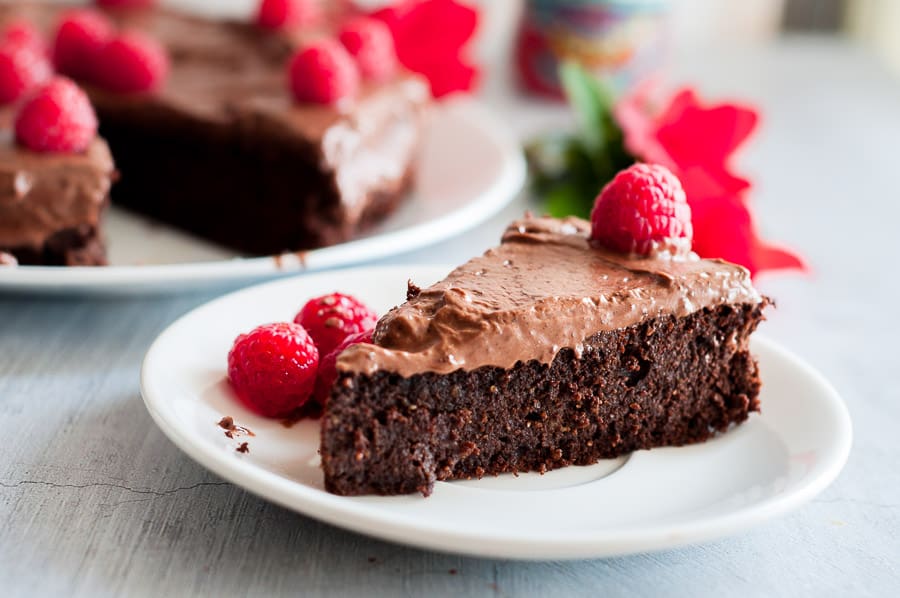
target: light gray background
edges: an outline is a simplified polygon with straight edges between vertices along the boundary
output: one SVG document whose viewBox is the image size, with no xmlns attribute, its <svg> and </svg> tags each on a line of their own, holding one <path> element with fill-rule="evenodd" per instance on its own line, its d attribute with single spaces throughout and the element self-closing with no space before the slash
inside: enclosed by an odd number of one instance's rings
<svg viewBox="0 0 900 598">
<path fill-rule="evenodd" d="M 700 546 L 641 556 L 581 562 L 522 563 L 476 559 L 419 551 L 345 532 L 271 505 L 209 474 L 177 450 L 153 425 L 139 398 L 138 369 L 145 349 L 166 324 L 214 294 L 148 299 L 50 298 L 0 295 L 0 587 L 4 596 L 63 595 L 258 595 L 262 594 L 475 595 L 734 596 L 892 596 L 900 589 L 900 401 L 897 340 L 898 267 L 900 87 L 870 56 L 842 43 L 793 38 L 765 50 L 739 50 L 686 56 L 679 79 L 700 82 L 705 96 L 752 98 L 766 111 L 762 130 L 740 162 L 759 184 L 754 197 L 765 233 L 801 249 L 814 268 L 809 276 L 763 276 L 758 286 L 779 301 L 763 331 L 810 361 L 832 381 L 847 402 L 854 421 L 855 444 L 846 470 L 832 487 L 800 511 L 739 536 Z M 458 263 L 494 243 L 506 222 L 530 204 L 524 197 L 491 222 L 457 240 L 389 262 L 412 263 Z M 560 110 L 510 99 L 497 79 L 485 96 L 523 137 L 567 118 Z"/>
</svg>

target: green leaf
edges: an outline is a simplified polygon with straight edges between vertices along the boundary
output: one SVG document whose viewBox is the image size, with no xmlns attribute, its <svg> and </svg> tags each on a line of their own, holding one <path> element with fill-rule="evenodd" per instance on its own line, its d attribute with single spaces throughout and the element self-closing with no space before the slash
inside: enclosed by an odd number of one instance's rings
<svg viewBox="0 0 900 598">
<path fill-rule="evenodd" d="M 576 62 L 564 61 L 559 68 L 559 77 L 568 102 L 574 111 L 579 130 L 579 135 L 589 153 L 596 155 L 602 153 L 610 137 L 609 127 L 613 103 L 611 95 L 598 81 L 595 77 Z"/>
<path fill-rule="evenodd" d="M 565 62 L 560 65 L 559 75 L 569 102 L 575 114 L 578 130 L 578 135 L 554 135 L 539 139 L 526 147 L 533 192 L 545 200 L 545 208 L 549 214 L 559 217 L 570 215 L 588 217 L 597 193 L 619 171 L 634 162 L 624 147 L 623 134 L 613 115 L 614 97 L 605 86 L 577 63 Z"/>
<path fill-rule="evenodd" d="M 584 201 L 583 189 L 574 181 L 566 181 L 558 184 L 553 187 L 544 195 L 545 201 L 545 208 L 548 214 L 554 217 L 562 217 L 572 215 L 583 217 L 588 217 L 590 210 L 590 204 Z"/>
</svg>

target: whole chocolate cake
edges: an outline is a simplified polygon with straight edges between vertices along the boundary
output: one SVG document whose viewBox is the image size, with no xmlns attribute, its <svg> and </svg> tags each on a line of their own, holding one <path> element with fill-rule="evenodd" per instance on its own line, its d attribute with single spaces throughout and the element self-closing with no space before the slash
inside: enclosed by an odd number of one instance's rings
<svg viewBox="0 0 900 598">
<path fill-rule="evenodd" d="M 747 344 L 768 302 L 753 289 L 747 269 L 721 261 L 665 255 L 633 256 L 590 245 L 590 223 L 579 219 L 526 218 L 509 226 L 500 246 L 454 270 L 446 279 L 422 291 L 411 285 L 408 301 L 385 315 L 376 326 L 372 344 L 352 345 L 337 358 L 338 377 L 326 406 L 322 427 L 321 452 L 327 490 L 340 494 L 431 492 L 436 481 L 588 464 L 639 449 L 701 442 L 758 411 L 759 374 Z"/>
<path fill-rule="evenodd" d="M 265 254 L 314 248 L 345 241 L 392 212 L 408 188 L 430 98 L 426 81 L 401 69 L 384 80 L 363 82 L 358 93 L 331 104 L 297 103 L 287 88 L 287 66 L 292 54 L 310 40 L 334 33 L 341 16 L 325 18 L 316 26 L 273 31 L 251 23 L 207 19 L 152 7 L 106 12 L 119 31 L 138 31 L 161 45 L 168 57 L 167 75 L 158 88 L 142 93 L 115 93 L 82 79 L 99 118 L 101 136 L 107 140 L 120 177 L 111 196 L 114 202 L 247 254 Z M 16 3 L 0 6 L 0 24 L 23 18 L 51 36 L 67 7 L 40 3 Z M 0 227 L 0 249 L 11 251 L 24 263 L 79 263 L 40 246 L 32 250 L 34 235 L 28 239 L 29 249 L 20 255 L 18 243 L 31 230 L 8 234 Z M 22 163 L 10 137 L 0 155 L 0 171 L 15 180 L 46 176 L 37 156 Z M 99 226 L 95 213 L 78 223 L 68 222 L 51 245 L 94 246 Z M 18 196 L 17 212 L 34 211 L 30 219 L 39 221 L 51 197 L 42 192 L 40 202 Z M 63 197 L 54 211 L 69 209 Z M 68 163 L 86 162 L 83 158 L 67 157 Z M 59 165 L 60 159 L 48 156 L 47 163 Z M 0 196 L 0 206 L 11 201 Z M 46 190 L 55 183 L 40 184 Z"/>
</svg>

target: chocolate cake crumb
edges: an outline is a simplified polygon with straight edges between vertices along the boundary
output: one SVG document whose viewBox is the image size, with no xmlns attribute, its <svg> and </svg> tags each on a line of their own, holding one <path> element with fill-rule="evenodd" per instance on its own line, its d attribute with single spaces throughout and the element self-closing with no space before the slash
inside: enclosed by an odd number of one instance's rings
<svg viewBox="0 0 900 598">
<path fill-rule="evenodd" d="M 235 424 L 234 419 L 230 416 L 225 416 L 216 424 L 225 430 L 224 435 L 231 439 L 237 436 L 245 435 L 250 436 L 256 436 L 249 428 Z"/>
<path fill-rule="evenodd" d="M 458 573 L 457 569 L 453 568 L 452 568 L 447 572 L 451 575 L 455 575 Z"/>
<path fill-rule="evenodd" d="M 368 557 L 368 562 L 371 563 L 375 563 L 377 560 L 377 558 L 372 556 Z"/>
<path fill-rule="evenodd" d="M 421 292 L 421 288 L 413 283 L 410 279 L 407 282 L 407 291 L 406 295 L 407 301 L 411 300 L 418 296 Z"/>
<path fill-rule="evenodd" d="M 248 442 L 242 442 L 235 450 L 240 453 L 249 453 L 249 449 Z"/>
</svg>

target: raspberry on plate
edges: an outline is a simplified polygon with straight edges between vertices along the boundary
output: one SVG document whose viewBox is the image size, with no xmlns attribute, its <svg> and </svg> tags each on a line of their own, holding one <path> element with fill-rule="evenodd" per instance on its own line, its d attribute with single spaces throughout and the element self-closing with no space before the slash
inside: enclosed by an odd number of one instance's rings
<svg viewBox="0 0 900 598">
<path fill-rule="evenodd" d="M 289 81 L 295 100 L 300 103 L 333 104 L 344 98 L 355 96 L 358 90 L 360 76 L 358 67 L 352 57 L 342 45 L 333 39 L 325 38 L 313 42 L 298 50 L 291 60 L 289 67 Z"/>
<path fill-rule="evenodd" d="M 152 37 L 137 31 L 126 31 L 109 40 L 101 49 L 97 57 L 95 78 L 98 85 L 110 91 L 121 93 L 135 93 L 148 92 L 158 88 L 166 78 L 169 68 L 169 58 L 163 46 Z"/>
<path fill-rule="evenodd" d="M 321 355 L 328 355 L 349 336 L 373 328 L 377 320 L 377 315 L 359 300 L 351 296 L 335 292 L 308 301 L 295 317 L 294 322 L 303 325 L 314 340 Z"/>
<path fill-rule="evenodd" d="M 52 46 L 52 60 L 58 72 L 79 79 L 92 81 L 95 70 L 97 57 L 100 51 L 114 33 L 114 27 L 111 21 L 103 14 L 95 10 L 84 9 L 69 11 L 63 14 L 56 31 Z"/>
<path fill-rule="evenodd" d="M 4 38 L 0 43 L 0 104 L 5 104 L 13 102 L 19 99 L 27 92 L 50 79 L 52 75 L 52 68 L 45 55 L 29 43 Z"/>
<path fill-rule="evenodd" d="M 343 25 L 339 34 L 339 40 L 355 59 L 363 77 L 372 80 L 383 80 L 388 78 L 396 72 L 398 63 L 393 37 L 386 24 L 382 21 L 372 18 L 358 17 L 349 20 Z"/>
<path fill-rule="evenodd" d="M 95 137 L 97 133 L 98 122 L 92 106 L 86 94 L 72 81 L 63 77 L 56 77 L 36 91 L 21 107 L 15 119 L 15 132 L 17 140 L 26 147 L 34 151 L 43 152 L 60 152 L 71 153 L 84 151 Z"/>
<path fill-rule="evenodd" d="M 353 345 L 360 343 L 372 343 L 373 328 L 364 331 L 349 335 L 333 350 L 321 358 L 320 360 L 313 398 L 317 402 L 323 407 L 326 403 L 332 387 L 337 376 L 336 365 L 337 358 L 344 350 Z"/>
<path fill-rule="evenodd" d="M 646 255 L 653 253 L 667 251 L 673 255 L 689 252 L 693 233 L 690 207 L 679 179 L 664 166 L 639 163 L 619 172 L 602 190 L 596 199 L 591 215 L 592 230 L 591 239 L 594 244 L 619 252 Z"/>
<path fill-rule="evenodd" d="M 276 417 L 288 414 L 308 401 L 314 388 L 319 361 L 319 353 L 307 331 L 302 326 L 292 323 L 274 323 L 260 326 L 247 334 L 242 334 L 237 337 L 228 356 L 228 378 L 238 396 L 262 415 Z"/>
<path fill-rule="evenodd" d="M 276 30 L 285 28 L 302 26 L 313 21 L 316 16 L 316 6 L 314 0 L 260 0 L 257 16 L 257 24 L 265 29 Z"/>
</svg>

